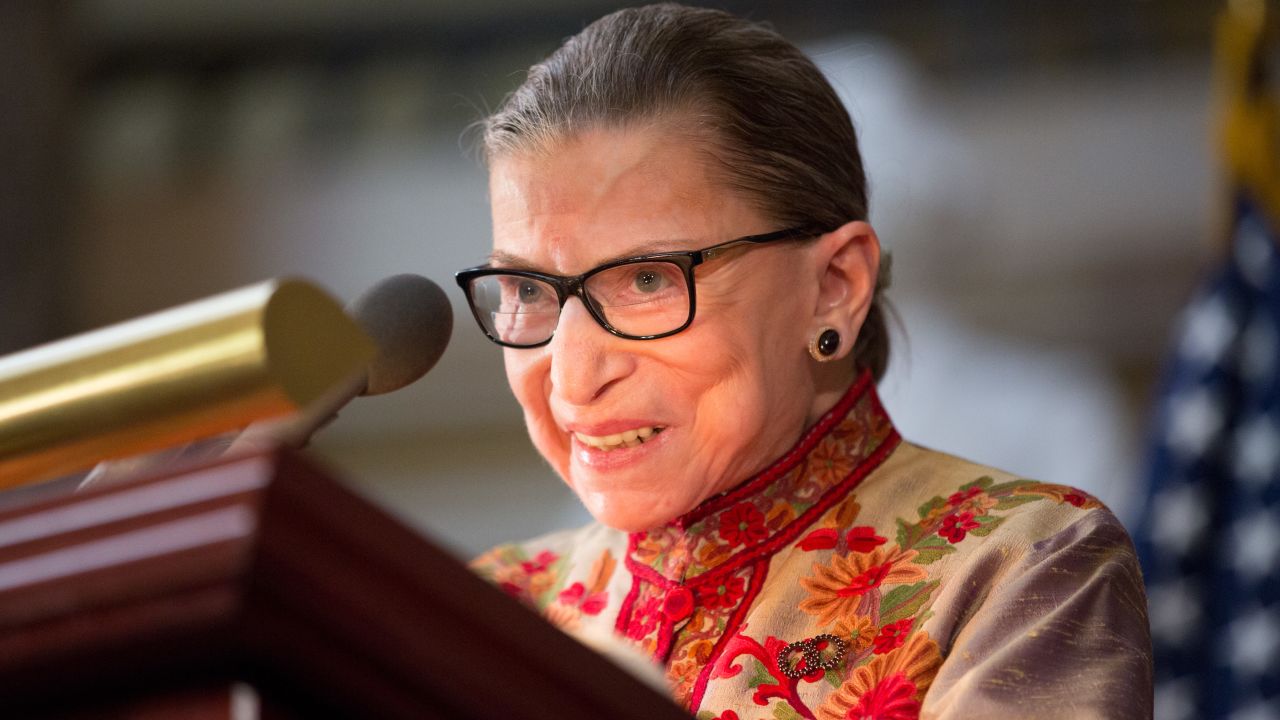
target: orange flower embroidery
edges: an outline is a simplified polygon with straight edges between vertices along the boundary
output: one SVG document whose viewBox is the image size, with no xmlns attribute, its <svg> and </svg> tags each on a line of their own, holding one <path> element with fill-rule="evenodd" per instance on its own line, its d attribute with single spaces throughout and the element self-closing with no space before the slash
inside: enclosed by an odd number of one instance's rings
<svg viewBox="0 0 1280 720">
<path fill-rule="evenodd" d="M 800 583 L 810 594 L 799 606 L 802 611 L 817 616 L 822 624 L 831 625 L 843 618 L 856 615 L 866 595 L 883 585 L 916 582 L 928 578 L 925 569 L 911 561 L 918 553 L 914 550 L 902 550 L 896 545 L 874 549 L 872 552 L 833 557 L 830 565 L 813 564 L 813 577 L 801 579 Z"/>
<path fill-rule="evenodd" d="M 987 494 L 984 488 L 980 486 L 974 486 L 965 491 L 958 491 L 948 497 L 945 507 L 953 510 L 957 513 L 967 511 L 971 512 L 975 515 L 982 515 L 997 505 L 998 501 Z"/>
<path fill-rule="evenodd" d="M 702 563 L 705 568 L 710 569 L 716 567 L 729 558 L 732 554 L 732 547 L 728 545 L 708 542 L 701 547 L 696 553 L 698 561 Z"/>
<path fill-rule="evenodd" d="M 552 588 L 556 580 L 555 575 L 548 571 L 541 571 L 530 576 L 527 585 L 529 594 L 535 599 L 539 598 L 545 593 Z"/>
<path fill-rule="evenodd" d="M 704 664 L 709 660 L 714 649 L 714 644 L 711 640 L 705 639 L 701 639 L 691 642 L 685 649 L 685 656 L 694 659 L 700 665 Z"/>
<path fill-rule="evenodd" d="M 850 643 L 850 653 L 856 656 L 872 646 L 877 635 L 878 629 L 870 616 L 860 615 L 854 617 L 841 619 L 835 626 L 834 634 L 842 638 L 846 638 Z"/>
<path fill-rule="evenodd" d="M 776 501 L 766 515 L 766 525 L 771 529 L 776 531 L 793 521 L 796 517 L 796 512 L 789 502 L 780 499 Z"/>
<path fill-rule="evenodd" d="M 835 693 L 831 694 L 817 710 L 818 720 L 842 720 L 868 717 L 886 720 L 905 720 L 918 718 L 923 698 L 940 668 L 941 656 L 937 645 L 926 632 L 920 631 L 911 636 L 901 647 L 887 654 L 878 656 L 868 664 L 856 669 Z"/>
<path fill-rule="evenodd" d="M 840 503 L 832 512 L 828 514 L 828 521 L 833 521 L 834 527 L 841 528 L 851 526 L 856 519 L 860 511 L 860 505 L 856 500 L 854 496 L 850 495 L 847 499 Z"/>
<path fill-rule="evenodd" d="M 686 657 L 671 664 L 666 673 L 666 678 L 674 698 L 679 704 L 687 706 L 697 677 L 702 669 L 702 664 L 696 658 Z"/>
<path fill-rule="evenodd" d="M 580 629 L 582 612 L 579 608 L 566 605 L 559 602 L 554 602 L 545 609 L 544 616 L 550 623 L 566 631 L 574 631 Z"/>
<path fill-rule="evenodd" d="M 843 443 L 830 440 L 825 440 L 814 449 L 808 459 L 807 476 L 826 486 L 834 485 L 842 481 L 852 473 L 854 465 L 854 457 L 848 452 Z"/>
<path fill-rule="evenodd" d="M 646 537 L 637 544 L 634 555 L 638 561 L 651 566 L 661 553 L 667 548 L 668 544 L 657 540 L 651 537 Z"/>
</svg>

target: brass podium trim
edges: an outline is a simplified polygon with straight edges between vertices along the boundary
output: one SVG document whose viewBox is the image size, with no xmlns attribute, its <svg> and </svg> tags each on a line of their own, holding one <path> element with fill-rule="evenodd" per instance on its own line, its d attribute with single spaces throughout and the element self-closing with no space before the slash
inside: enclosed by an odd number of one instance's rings
<svg viewBox="0 0 1280 720">
<path fill-rule="evenodd" d="M 100 460 L 130 456 L 242 428 L 255 420 L 282 415 L 300 409 L 359 372 L 374 355 L 374 346 L 337 302 L 316 287 L 297 279 L 259 284 L 107 328 L 0 358 L 0 488 L 29 483 L 88 468 Z"/>
</svg>

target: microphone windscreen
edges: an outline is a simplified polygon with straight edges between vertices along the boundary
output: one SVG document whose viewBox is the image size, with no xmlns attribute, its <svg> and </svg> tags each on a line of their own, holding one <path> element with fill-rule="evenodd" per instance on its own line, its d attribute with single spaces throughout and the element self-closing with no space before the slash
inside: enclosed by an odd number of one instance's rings
<svg viewBox="0 0 1280 720">
<path fill-rule="evenodd" d="M 415 274 L 400 274 L 383 279 L 350 304 L 347 309 L 377 346 L 377 354 L 369 366 L 366 388 L 361 395 L 377 395 L 397 390 L 414 382 L 434 366 L 443 353 L 450 339 L 453 323 L 451 304 L 445 292 L 431 280 Z"/>
</svg>

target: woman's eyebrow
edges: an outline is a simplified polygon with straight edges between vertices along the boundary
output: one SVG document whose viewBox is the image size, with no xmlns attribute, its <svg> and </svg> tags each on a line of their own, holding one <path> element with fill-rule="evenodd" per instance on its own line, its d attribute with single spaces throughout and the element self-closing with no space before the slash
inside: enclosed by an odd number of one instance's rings
<svg viewBox="0 0 1280 720">
<path fill-rule="evenodd" d="M 624 251 L 613 256 L 605 258 L 592 267 L 595 267 L 617 261 L 645 255 L 678 250 L 693 245 L 693 241 L 664 239 L 644 242 L 628 248 Z M 535 271 L 540 270 L 534 263 L 518 255 L 501 250 L 493 250 L 488 257 L 489 266 L 512 269 Z"/>
<path fill-rule="evenodd" d="M 512 254 L 501 250 L 493 250 L 488 257 L 488 265 L 492 267 L 499 267 L 511 269 L 526 270 L 536 270 L 533 264 L 517 255 Z"/>
</svg>

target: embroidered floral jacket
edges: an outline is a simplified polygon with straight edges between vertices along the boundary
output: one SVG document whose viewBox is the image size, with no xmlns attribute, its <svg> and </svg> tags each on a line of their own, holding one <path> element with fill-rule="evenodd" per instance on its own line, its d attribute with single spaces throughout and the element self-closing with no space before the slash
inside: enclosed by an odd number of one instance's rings
<svg viewBox="0 0 1280 720">
<path fill-rule="evenodd" d="M 1094 498 L 1073 488 L 1021 479 L 901 441 L 866 376 L 783 457 L 764 472 L 663 527 L 630 535 L 598 525 L 494 549 L 475 561 L 475 569 L 567 630 L 605 624 L 663 664 L 677 700 L 703 720 L 894 718 L 1149 718 L 1152 712 L 1151 657 L 1143 587 L 1130 540 L 1116 518 Z"/>
</svg>

